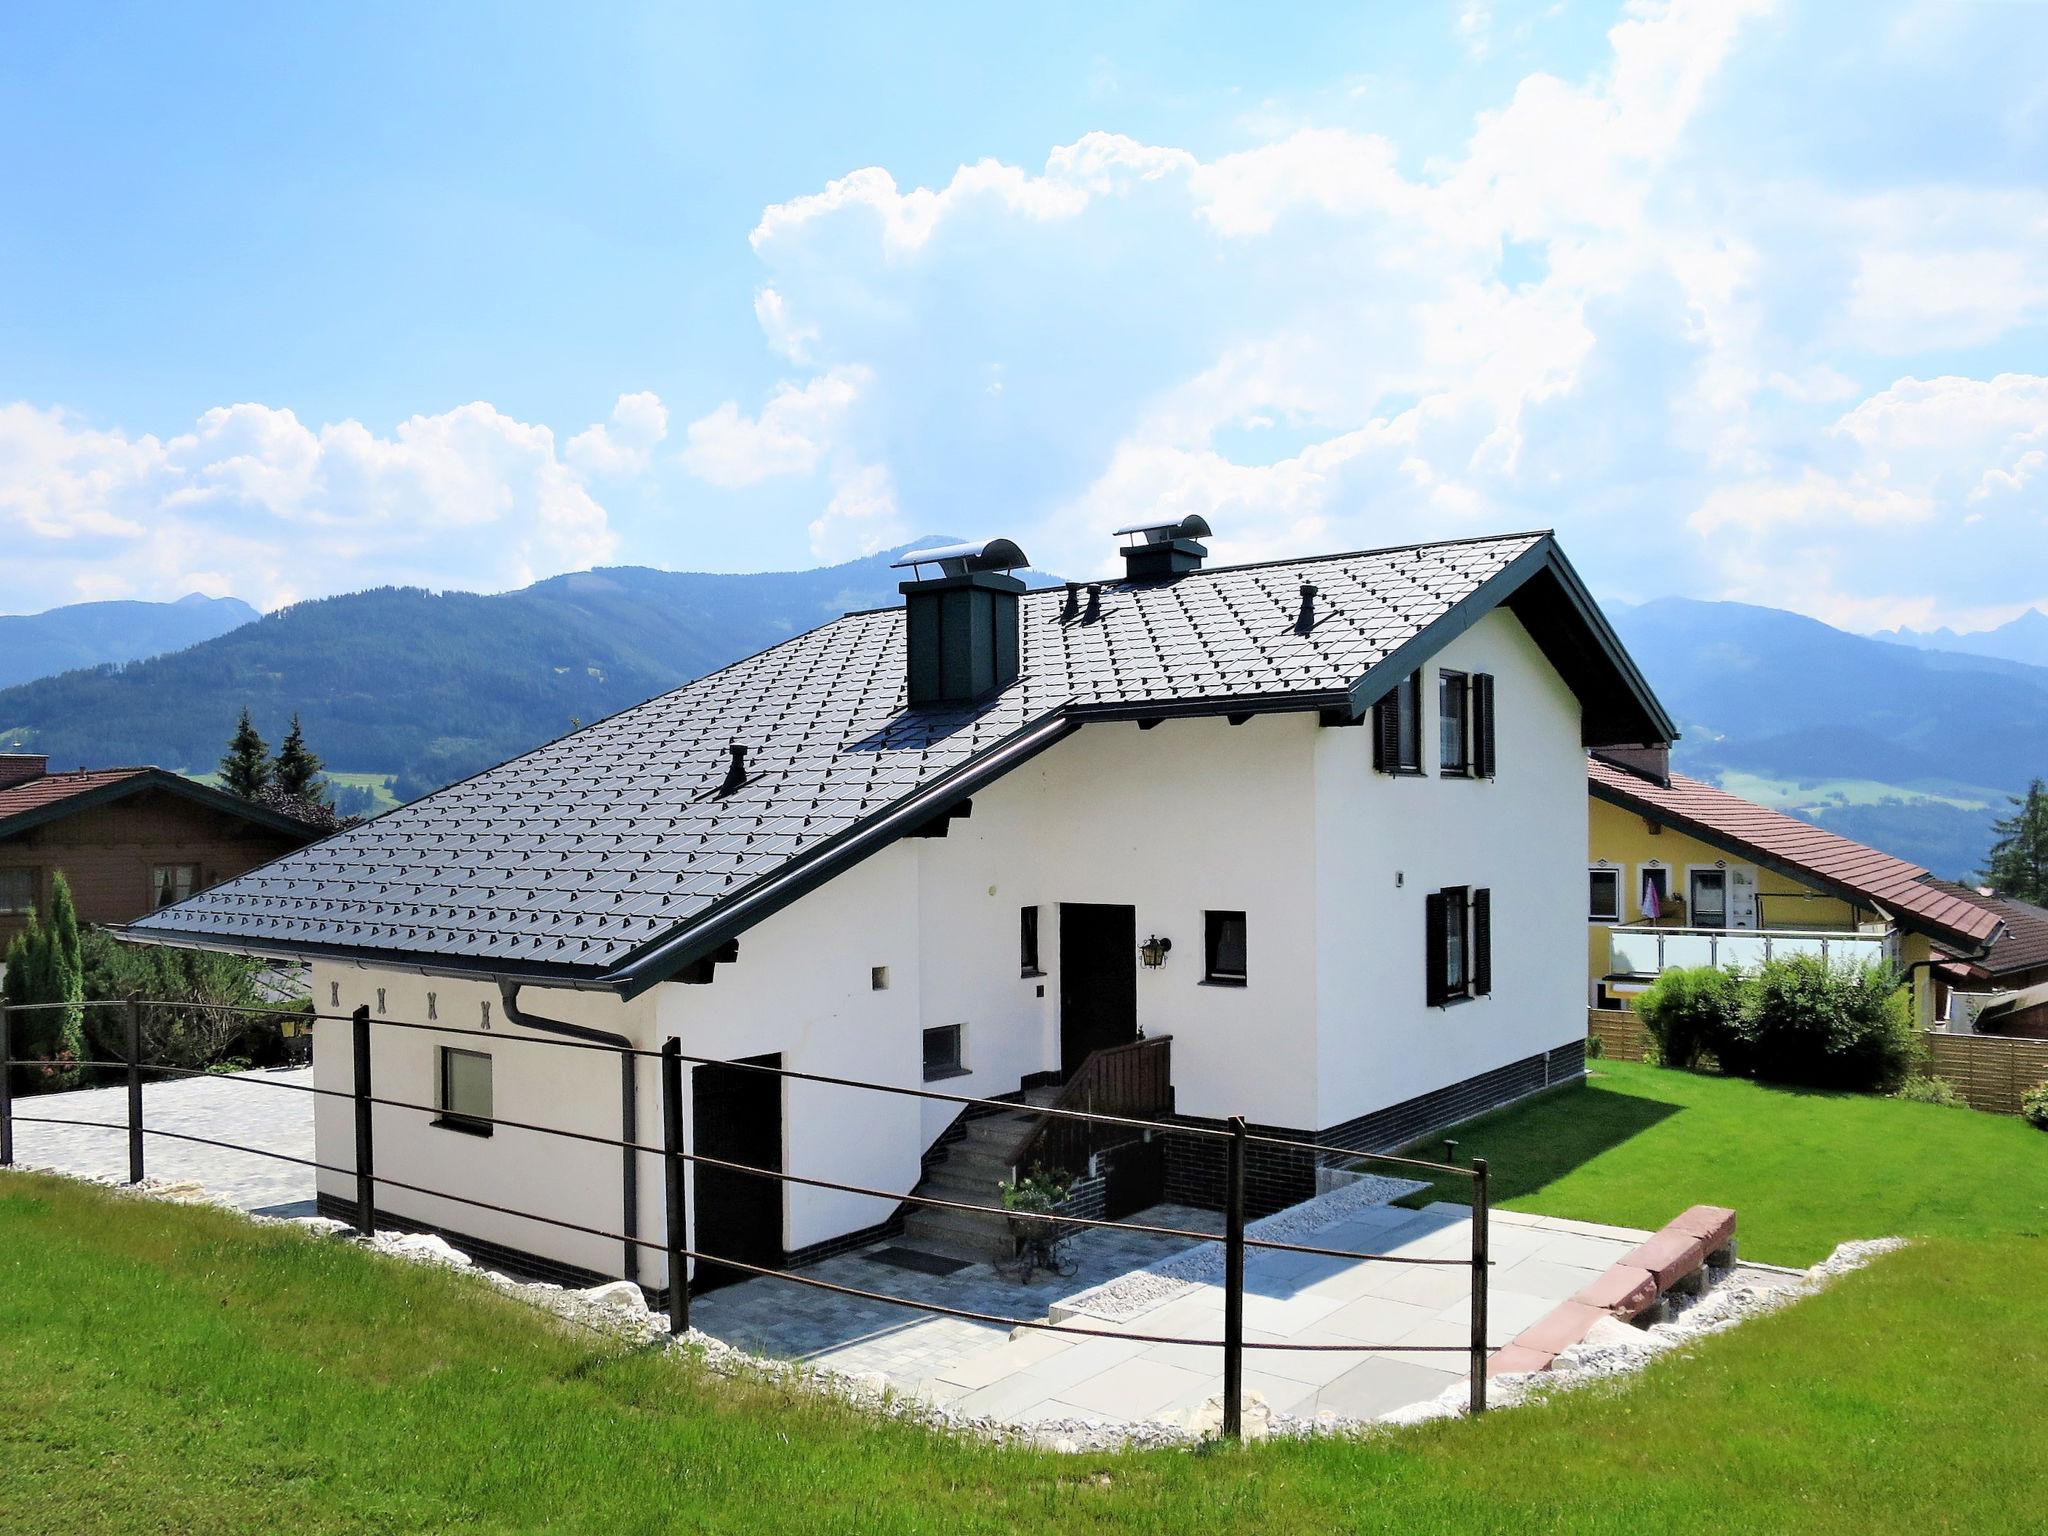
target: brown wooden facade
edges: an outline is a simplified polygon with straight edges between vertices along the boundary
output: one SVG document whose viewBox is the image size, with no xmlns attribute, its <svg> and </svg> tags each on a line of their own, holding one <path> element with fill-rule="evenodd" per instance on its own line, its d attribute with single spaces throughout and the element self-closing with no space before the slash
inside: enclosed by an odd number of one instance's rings
<svg viewBox="0 0 2048 1536">
<path fill-rule="evenodd" d="M 0 819 L 0 907 L 0 947 L 24 926 L 23 895 L 45 913 L 56 872 L 64 872 L 83 924 L 128 923 L 175 899 L 226 880 L 312 841 L 319 831 L 157 769 L 135 775 L 91 786 L 38 807 L 32 813 Z"/>
</svg>

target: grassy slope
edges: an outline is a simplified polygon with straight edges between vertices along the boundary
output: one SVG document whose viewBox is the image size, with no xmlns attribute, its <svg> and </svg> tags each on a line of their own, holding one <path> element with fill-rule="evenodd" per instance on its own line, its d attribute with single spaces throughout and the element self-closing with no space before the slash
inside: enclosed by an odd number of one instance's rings
<svg viewBox="0 0 2048 1536">
<path fill-rule="evenodd" d="M 1540 1532 L 2034 1530 L 2048 1485 L 2048 1245 L 2038 1234 L 2048 1138 L 1972 1112 L 1864 1101 L 1861 1125 L 1825 1101 L 1633 1068 L 1524 1111 L 1530 1147 L 1610 1113 L 1607 1137 L 1642 1126 L 1651 1104 L 1689 1101 L 1576 1167 L 1544 1171 L 1544 1208 L 1646 1221 L 1636 1203 L 1729 1197 L 1789 1244 L 1913 1226 L 1979 1235 L 1935 1237 L 1793 1309 L 1664 1361 L 1626 1388 L 1361 1443 L 1075 1459 L 954 1444 L 771 1389 L 710 1382 L 671 1362 L 553 1327 L 458 1275 L 393 1265 L 339 1244 L 21 1174 L 0 1177 L 0 1513 L 7 1532 L 475 1530 L 948 1532 L 1247 1531 Z M 1817 1177 L 1813 1201 L 1708 1189 L 1721 1160 L 1703 1135 L 1731 1123 L 1758 1127 L 1739 1181 L 1762 1177 L 1753 1145 L 1816 1107 L 1835 1135 L 1834 1163 L 1880 1162 L 1873 1180 Z M 1947 1216 L 1912 1194 L 1886 1204 L 1896 1144 L 1944 1160 L 1925 1185 L 1978 1192 Z M 1691 1115 L 1703 1138 L 1660 1141 Z"/>
<path fill-rule="evenodd" d="M 1456 1131 L 1462 1160 L 1483 1155 L 1497 1168 L 1494 1202 L 1511 1208 L 1655 1229 L 1693 1202 L 1736 1208 L 1743 1251 L 1749 1258 L 1794 1265 L 1815 1263 L 1843 1238 L 1897 1234 L 1971 1236 L 2048 1233 L 2048 1138 L 2015 1118 L 1861 1096 L 1801 1092 L 1629 1063 L 1595 1062 L 1599 1080 L 1471 1121 Z M 1448 1181 L 1426 1198 L 1467 1199 L 1462 1181 Z"/>
</svg>

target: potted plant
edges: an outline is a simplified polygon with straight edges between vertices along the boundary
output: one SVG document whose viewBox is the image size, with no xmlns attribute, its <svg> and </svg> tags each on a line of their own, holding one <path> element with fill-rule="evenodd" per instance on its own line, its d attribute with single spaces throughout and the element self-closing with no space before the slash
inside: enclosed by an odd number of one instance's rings
<svg viewBox="0 0 2048 1536">
<path fill-rule="evenodd" d="M 1023 1177 L 999 1183 L 998 1189 L 1011 1233 L 1020 1254 L 1033 1247 L 1047 1252 L 1060 1235 L 1060 1224 L 1052 1214 L 1071 1189 L 1072 1177 L 1063 1170 L 1050 1170 L 1036 1163 Z"/>
</svg>

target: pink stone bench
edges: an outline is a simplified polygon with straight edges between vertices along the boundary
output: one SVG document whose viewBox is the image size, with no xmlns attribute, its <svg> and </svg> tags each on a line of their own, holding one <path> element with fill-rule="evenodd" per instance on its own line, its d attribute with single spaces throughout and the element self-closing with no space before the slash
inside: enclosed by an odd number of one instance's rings
<svg viewBox="0 0 2048 1536">
<path fill-rule="evenodd" d="M 1610 1317 L 1631 1321 L 1659 1306 L 1665 1293 L 1675 1287 L 1696 1288 L 1704 1282 L 1706 1266 L 1734 1263 L 1736 1212 L 1727 1208 L 1699 1205 L 1689 1209 L 1522 1332 L 1495 1354 L 1488 1367 L 1488 1375 L 1547 1371 L 1560 1353 L 1582 1342 L 1600 1319 Z"/>
</svg>

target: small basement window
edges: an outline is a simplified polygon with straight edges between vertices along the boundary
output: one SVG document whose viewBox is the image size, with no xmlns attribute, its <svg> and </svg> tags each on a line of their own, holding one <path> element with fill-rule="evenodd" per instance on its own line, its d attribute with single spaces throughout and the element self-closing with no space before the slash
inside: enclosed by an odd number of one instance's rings
<svg viewBox="0 0 2048 1536">
<path fill-rule="evenodd" d="M 1040 960 L 1039 933 L 1039 906 L 1031 905 L 1020 908 L 1020 967 L 1023 978 L 1043 976 Z"/>
<path fill-rule="evenodd" d="M 186 899 L 192 895 L 198 883 L 198 866 L 193 864 L 157 865 L 153 871 L 152 885 L 154 893 L 154 904 L 158 909 Z"/>
<path fill-rule="evenodd" d="M 494 1107 L 491 1055 L 485 1053 L 443 1046 L 440 1052 L 440 1115 L 433 1123 L 438 1126 L 484 1136 L 492 1135 Z"/>
<path fill-rule="evenodd" d="M 964 1025 L 958 1023 L 926 1028 L 923 1032 L 923 1078 L 926 1082 L 966 1075 L 969 1069 L 964 1064 Z"/>
<path fill-rule="evenodd" d="M 1205 983 L 1217 985 L 1244 986 L 1247 980 L 1246 916 L 1243 912 L 1211 911 L 1205 913 Z"/>
<path fill-rule="evenodd" d="M 0 869 L 0 913 L 17 913 L 33 911 L 36 901 L 36 870 L 16 867 L 15 869 Z"/>
<path fill-rule="evenodd" d="M 1608 868 L 1591 868 L 1589 872 L 1589 921 L 1619 924 L 1621 917 L 1620 870 Z"/>
</svg>

